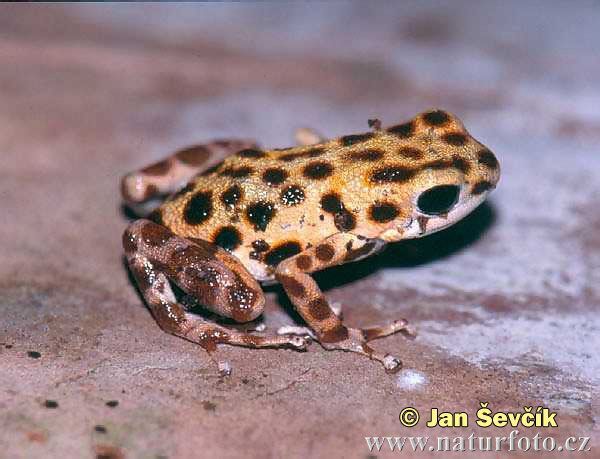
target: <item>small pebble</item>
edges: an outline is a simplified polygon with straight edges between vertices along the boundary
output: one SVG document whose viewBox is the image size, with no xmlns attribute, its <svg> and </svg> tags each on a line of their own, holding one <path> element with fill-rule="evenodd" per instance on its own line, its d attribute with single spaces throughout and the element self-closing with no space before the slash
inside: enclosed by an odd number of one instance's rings
<svg viewBox="0 0 600 459">
<path fill-rule="evenodd" d="M 57 401 L 53 400 L 47 400 L 44 402 L 44 406 L 47 408 L 53 409 L 58 408 L 59 405 Z"/>
<path fill-rule="evenodd" d="M 208 411 L 215 411 L 216 409 L 216 404 L 212 403 L 214 402 L 207 401 L 203 401 L 202 404 L 203 404 L 203 408 Z"/>
<path fill-rule="evenodd" d="M 116 400 L 111 400 L 106 402 L 106 406 L 113 408 L 118 406 L 119 402 Z"/>
</svg>

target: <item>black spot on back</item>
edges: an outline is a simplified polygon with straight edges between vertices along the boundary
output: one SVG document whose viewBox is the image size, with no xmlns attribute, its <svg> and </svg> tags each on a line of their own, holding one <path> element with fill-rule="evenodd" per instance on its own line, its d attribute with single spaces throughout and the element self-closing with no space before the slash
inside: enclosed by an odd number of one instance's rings
<svg viewBox="0 0 600 459">
<path fill-rule="evenodd" d="M 434 110 L 436 111 L 431 111 L 424 114 L 423 117 L 424 122 L 430 126 L 441 126 L 447 123 L 450 119 L 449 115 L 445 112 L 440 110 Z"/>
<path fill-rule="evenodd" d="M 463 158 L 457 156 L 455 157 L 454 157 L 451 164 L 455 168 L 466 174 L 467 173 L 469 172 L 470 168 L 470 163 L 466 160 Z"/>
<path fill-rule="evenodd" d="M 414 135 L 415 129 L 415 121 L 412 121 L 394 126 L 388 128 L 386 131 L 397 136 L 401 138 L 408 138 Z"/>
<path fill-rule="evenodd" d="M 478 157 L 478 162 L 483 165 L 491 169 L 495 169 L 498 168 L 498 162 L 494 154 L 488 149 L 484 148 L 477 153 Z"/>
<path fill-rule="evenodd" d="M 249 205 L 246 209 L 246 216 L 249 222 L 254 225 L 255 231 L 264 231 L 276 213 L 273 203 L 264 201 L 259 201 Z"/>
<path fill-rule="evenodd" d="M 237 185 L 232 185 L 226 190 L 221 194 L 221 200 L 225 205 L 230 206 L 234 206 L 238 204 L 242 196 L 242 192 L 241 188 Z"/>
<path fill-rule="evenodd" d="M 324 148 L 316 147 L 304 152 L 304 156 L 312 158 L 320 156 L 325 152 L 325 149 Z"/>
<path fill-rule="evenodd" d="M 423 166 L 429 168 L 438 170 L 441 169 L 445 169 L 450 167 L 450 162 L 446 160 L 440 159 L 428 163 Z"/>
<path fill-rule="evenodd" d="M 398 154 L 404 157 L 417 160 L 423 158 L 424 154 L 422 151 L 416 148 L 410 147 L 402 147 L 398 149 Z"/>
<path fill-rule="evenodd" d="M 319 147 L 315 147 L 303 152 L 293 153 L 286 154 L 278 157 L 279 160 L 286 162 L 290 162 L 298 159 L 305 158 L 312 158 L 320 156 L 326 151 L 324 148 Z"/>
<path fill-rule="evenodd" d="M 186 205 L 183 213 L 185 222 L 189 225 L 196 225 L 206 222 L 211 216 L 213 211 L 212 196 L 212 191 L 202 191 L 193 195 Z"/>
<path fill-rule="evenodd" d="M 359 151 L 349 153 L 348 157 L 353 160 L 366 161 L 376 161 L 381 159 L 384 157 L 384 153 L 382 150 L 372 149 L 367 150 Z"/>
<path fill-rule="evenodd" d="M 405 166 L 400 165 L 396 166 L 390 166 L 374 170 L 372 173 L 370 178 L 372 182 L 379 183 L 400 183 L 405 182 L 412 178 L 416 173 L 415 169 L 408 168 Z"/>
<path fill-rule="evenodd" d="M 283 169 L 279 168 L 269 168 L 264 171 L 262 176 L 262 180 L 269 186 L 277 186 L 284 182 L 289 175 L 287 171 Z"/>
<path fill-rule="evenodd" d="M 428 167 L 432 169 L 442 169 L 453 168 L 457 169 L 466 174 L 470 169 L 470 165 L 468 161 L 463 158 L 456 156 L 451 160 L 439 160 L 433 161 L 424 165 L 424 167 Z"/>
<path fill-rule="evenodd" d="M 226 226 L 221 228 L 214 234 L 213 238 L 213 242 L 217 245 L 227 250 L 233 251 L 242 244 L 242 238 L 240 232 L 236 228 L 232 226 Z"/>
<path fill-rule="evenodd" d="M 472 189 L 472 194 L 476 195 L 480 194 L 493 188 L 494 187 L 492 183 L 488 181 L 480 181 L 475 184 Z"/>
<path fill-rule="evenodd" d="M 354 216 L 350 211 L 344 209 L 334 215 L 334 223 L 337 229 L 342 232 L 347 232 L 353 230 L 356 226 L 356 220 Z"/>
<path fill-rule="evenodd" d="M 320 201 L 321 206 L 323 210 L 329 213 L 334 213 L 334 214 L 343 210 L 344 206 L 340 198 L 339 194 L 334 192 L 330 192 L 324 195 L 323 195 Z"/>
<path fill-rule="evenodd" d="M 265 241 L 261 239 L 260 240 L 256 240 L 252 242 L 252 246 L 255 251 L 259 252 L 263 252 L 268 250 L 269 248 L 269 244 Z"/>
<path fill-rule="evenodd" d="M 236 155 L 242 158 L 261 158 L 265 156 L 264 152 L 260 150 L 251 148 L 247 148 L 247 149 L 240 150 Z"/>
<path fill-rule="evenodd" d="M 278 265 L 281 261 L 299 253 L 302 251 L 302 247 L 298 242 L 294 241 L 288 241 L 278 245 L 272 249 L 266 254 L 265 258 L 265 262 L 270 266 L 274 266 Z"/>
<path fill-rule="evenodd" d="M 370 219 L 376 222 L 381 223 L 386 223 L 395 219 L 399 215 L 399 211 L 396 205 L 392 203 L 386 202 L 377 202 L 370 207 L 368 213 Z"/>
<path fill-rule="evenodd" d="M 323 161 L 313 161 L 304 167 L 303 171 L 304 177 L 312 179 L 324 179 L 332 175 L 333 171 L 333 167 L 330 163 Z"/>
<path fill-rule="evenodd" d="M 304 153 L 289 153 L 291 154 L 286 154 L 279 157 L 277 158 L 280 160 L 285 162 L 289 162 L 305 157 Z"/>
<path fill-rule="evenodd" d="M 375 133 L 369 132 L 368 133 L 349 135 L 344 136 L 339 139 L 343 146 L 348 146 L 367 141 L 374 137 Z"/>
<path fill-rule="evenodd" d="M 283 190 L 280 195 L 280 199 L 283 204 L 287 206 L 294 206 L 303 202 L 305 198 L 305 194 L 302 188 L 298 185 L 290 185 Z"/>
<path fill-rule="evenodd" d="M 253 168 L 249 166 L 243 166 L 238 168 L 228 167 L 219 173 L 220 176 L 227 176 L 235 178 L 243 178 L 248 176 L 254 172 Z"/>
<path fill-rule="evenodd" d="M 320 203 L 323 210 L 334 215 L 334 224 L 339 231 L 346 232 L 355 228 L 356 224 L 356 220 L 353 214 L 346 209 L 338 194 L 334 192 L 330 192 L 322 196 Z"/>
<path fill-rule="evenodd" d="M 447 143 L 454 146 L 462 146 L 466 144 L 467 142 L 467 137 L 465 134 L 458 132 L 451 132 L 453 133 L 448 133 L 442 136 L 442 139 Z"/>
</svg>

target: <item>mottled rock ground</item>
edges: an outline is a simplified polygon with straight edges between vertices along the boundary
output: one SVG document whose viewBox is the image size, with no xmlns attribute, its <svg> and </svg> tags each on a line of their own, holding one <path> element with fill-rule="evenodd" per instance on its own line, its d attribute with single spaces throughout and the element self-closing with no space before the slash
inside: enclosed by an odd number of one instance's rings
<svg viewBox="0 0 600 459">
<path fill-rule="evenodd" d="M 591 436 L 589 458 L 599 455 L 600 325 L 600 111 L 598 2 L 427 2 L 392 5 L 358 3 L 165 5 L 1 5 L 0 10 L 0 192 L 3 221 L 0 225 L 0 457 L 13 458 L 368 457 L 365 436 L 507 436 L 512 427 L 484 429 L 473 424 L 481 400 L 497 411 L 542 405 L 556 411 L 559 428 L 519 428 L 520 436 L 553 436 L 560 446 L 568 436 Z M 249 136 L 268 146 L 289 146 L 294 128 L 312 126 L 329 136 L 365 131 L 367 118 L 379 117 L 388 125 L 435 106 L 458 113 L 473 134 L 491 147 L 502 163 L 503 177 L 491 200 L 454 228 L 418 241 L 393 245 L 379 256 L 317 275 L 329 298 L 344 305 L 347 322 L 356 326 L 407 316 L 420 330 L 415 341 L 397 335 L 376 343 L 376 347 L 403 355 L 404 371 L 387 376 L 377 364 L 351 354 L 326 352 L 316 344 L 306 352 L 223 348 L 234 369 L 231 378 L 220 378 L 200 347 L 161 333 L 133 286 L 121 258 L 120 235 L 128 220 L 118 193 L 119 176 L 177 148 L 214 137 Z M 270 329 L 297 319 L 280 288 L 270 286 L 264 322 Z M 432 408 L 469 412 L 470 427 L 425 429 L 426 412 Z M 408 405 L 422 411 L 422 422 L 410 429 L 401 426 L 397 414 Z M 431 455 L 404 451 L 404 458 Z M 520 456 L 509 452 L 485 457 Z"/>
</svg>

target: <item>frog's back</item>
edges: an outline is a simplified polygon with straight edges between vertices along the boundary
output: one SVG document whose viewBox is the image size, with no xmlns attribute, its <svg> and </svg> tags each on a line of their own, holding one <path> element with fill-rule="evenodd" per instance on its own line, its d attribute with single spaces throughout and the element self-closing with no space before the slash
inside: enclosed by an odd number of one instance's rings
<svg viewBox="0 0 600 459">
<path fill-rule="evenodd" d="M 420 170 L 433 167 L 457 168 L 467 175 L 484 147 L 467 134 L 461 122 L 445 112 L 429 112 L 405 123 L 382 130 L 346 136 L 318 144 L 279 150 L 244 149 L 199 175 L 162 205 L 155 217 L 179 236 L 205 239 L 231 251 L 261 280 L 270 278 L 274 267 L 283 259 L 295 254 L 337 232 L 348 231 L 369 237 L 377 233 L 378 222 L 372 209 L 379 202 L 394 202 L 395 212 L 401 212 L 410 205 L 406 202 Z"/>
</svg>

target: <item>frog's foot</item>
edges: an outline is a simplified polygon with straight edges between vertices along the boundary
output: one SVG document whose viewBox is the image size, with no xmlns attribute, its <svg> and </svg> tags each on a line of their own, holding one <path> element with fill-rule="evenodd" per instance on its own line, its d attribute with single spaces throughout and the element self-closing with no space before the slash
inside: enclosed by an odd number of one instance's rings
<svg viewBox="0 0 600 459">
<path fill-rule="evenodd" d="M 384 354 L 374 350 L 367 343 L 371 340 L 391 335 L 407 328 L 407 320 L 399 320 L 383 326 L 361 329 L 346 328 L 342 326 L 339 330 L 338 337 L 345 336 L 342 340 L 328 343 L 328 339 L 331 339 L 331 335 L 325 335 L 319 340 L 322 346 L 328 350 L 339 350 L 357 353 L 368 357 L 373 360 L 380 362 L 388 373 L 393 373 L 401 369 L 402 363 L 400 359 L 389 354 Z"/>
<path fill-rule="evenodd" d="M 210 323 L 194 317 L 190 314 L 185 315 L 191 317 L 183 330 L 179 333 L 174 333 L 185 339 L 198 344 L 206 351 L 210 358 L 216 365 L 221 376 L 229 376 L 232 371 L 232 367 L 230 363 L 219 349 L 218 344 L 226 344 L 257 348 L 276 347 L 286 347 L 301 351 L 305 351 L 311 342 L 310 338 L 299 336 L 272 336 L 268 335 L 264 336 L 257 335 L 224 328 Z"/>
<path fill-rule="evenodd" d="M 292 335 L 310 337 L 311 339 L 318 340 L 315 334 L 310 328 L 301 326 L 283 326 L 278 328 L 276 333 L 279 335 Z"/>
<path fill-rule="evenodd" d="M 188 340 L 200 344 L 209 354 L 215 351 L 216 345 L 221 343 L 240 346 L 257 348 L 274 347 L 289 347 L 299 351 L 306 350 L 311 341 L 301 336 L 289 335 L 258 335 L 225 328 L 202 320 L 186 312 L 186 323 L 179 335 Z"/>
<path fill-rule="evenodd" d="M 276 347 L 274 348 L 286 347 L 301 351 L 306 350 L 310 343 L 310 338 L 286 335 L 282 336 L 276 335 L 268 335 L 262 336 L 225 328 L 200 319 L 189 313 L 184 313 L 187 321 L 179 332 L 173 333 L 185 339 L 198 344 L 206 351 L 211 359 L 217 366 L 220 376 L 230 376 L 232 369 L 231 364 L 220 355 L 217 344 L 225 344 L 256 348 L 261 348 Z"/>
</svg>

